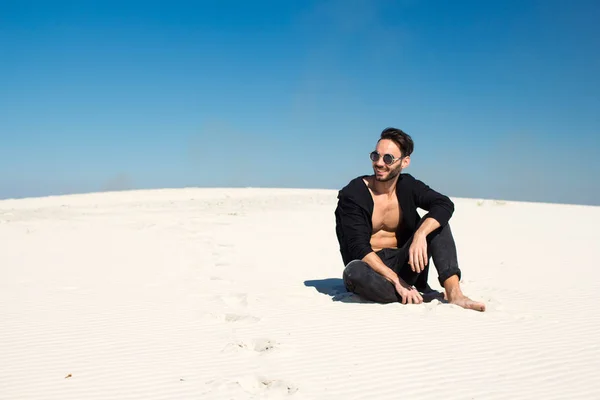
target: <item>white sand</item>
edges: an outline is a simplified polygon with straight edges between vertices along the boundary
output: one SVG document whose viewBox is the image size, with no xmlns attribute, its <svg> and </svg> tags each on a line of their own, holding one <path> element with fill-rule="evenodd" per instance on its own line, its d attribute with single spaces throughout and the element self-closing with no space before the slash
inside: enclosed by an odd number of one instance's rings
<svg viewBox="0 0 600 400">
<path fill-rule="evenodd" d="M 0 201 L 0 399 L 32 399 L 231 399 L 260 398 L 342 399 L 600 399 L 600 314 L 597 309 L 600 297 L 600 207 L 593 207 L 454 199 L 457 209 L 451 221 L 462 267 L 464 292 L 488 305 L 484 314 L 437 302 L 420 305 L 382 305 L 362 303 L 343 292 L 340 277 L 343 269 L 334 230 L 335 191 L 248 189 L 183 189 L 110 193 Z M 429 281 L 439 289 L 434 270 Z"/>
</svg>

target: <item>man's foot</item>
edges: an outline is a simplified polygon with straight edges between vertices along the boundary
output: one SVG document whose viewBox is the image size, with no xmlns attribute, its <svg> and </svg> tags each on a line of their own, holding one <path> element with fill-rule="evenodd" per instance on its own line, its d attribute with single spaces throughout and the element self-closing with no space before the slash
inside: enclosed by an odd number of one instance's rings
<svg viewBox="0 0 600 400">
<path fill-rule="evenodd" d="M 483 303 L 474 301 L 467 297 L 463 294 L 460 288 L 459 280 L 457 275 L 453 275 L 444 282 L 444 286 L 446 293 L 446 298 L 449 303 L 454 304 L 466 309 L 469 309 L 483 312 L 485 310 L 485 306 Z"/>
<path fill-rule="evenodd" d="M 456 296 L 448 296 L 448 302 L 459 306 L 463 308 L 482 312 L 485 311 L 485 304 L 483 303 L 474 301 L 461 294 Z"/>
</svg>

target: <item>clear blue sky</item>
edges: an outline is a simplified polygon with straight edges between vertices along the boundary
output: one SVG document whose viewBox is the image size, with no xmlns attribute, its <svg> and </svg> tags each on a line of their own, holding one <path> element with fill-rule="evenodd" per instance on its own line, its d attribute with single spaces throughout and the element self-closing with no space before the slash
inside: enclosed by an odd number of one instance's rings
<svg viewBox="0 0 600 400">
<path fill-rule="evenodd" d="M 35 196 L 116 189 L 198 186 L 340 188 L 357 175 L 371 172 L 368 156 L 383 127 L 400 127 L 413 136 L 415 147 L 411 167 L 406 171 L 450 196 L 600 205 L 600 1 L 531 1 L 373 1 L 199 1 L 195 2 L 57 1 L 0 1 L 0 198 Z"/>
</svg>

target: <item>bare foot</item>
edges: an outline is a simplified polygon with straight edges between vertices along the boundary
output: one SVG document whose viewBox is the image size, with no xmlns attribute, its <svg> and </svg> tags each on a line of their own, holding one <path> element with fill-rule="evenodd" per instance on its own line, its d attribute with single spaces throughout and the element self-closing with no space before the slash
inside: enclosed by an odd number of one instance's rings
<svg viewBox="0 0 600 400">
<path fill-rule="evenodd" d="M 483 303 L 474 301 L 467 297 L 463 295 L 453 296 L 448 299 L 449 303 L 457 305 L 463 308 L 482 312 L 485 311 L 485 306 Z"/>
</svg>

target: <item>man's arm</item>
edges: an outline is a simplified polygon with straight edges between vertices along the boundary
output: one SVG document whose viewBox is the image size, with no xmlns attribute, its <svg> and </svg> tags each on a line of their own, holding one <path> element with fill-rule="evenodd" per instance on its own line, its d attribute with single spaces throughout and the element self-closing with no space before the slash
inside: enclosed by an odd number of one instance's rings
<svg viewBox="0 0 600 400">
<path fill-rule="evenodd" d="M 375 252 L 371 252 L 361 259 L 366 262 L 370 267 L 381 275 L 387 280 L 395 285 L 400 284 L 402 280 L 398 276 L 392 269 L 387 266 Z"/>
<path fill-rule="evenodd" d="M 367 214 L 352 198 L 340 193 L 338 197 L 338 204 L 336 209 L 337 227 L 341 234 L 339 238 L 341 247 L 345 249 L 346 255 L 349 259 L 344 262 L 358 259 L 360 260 L 373 251 L 370 244 L 371 231 L 369 218 Z"/>
<path fill-rule="evenodd" d="M 415 179 L 413 185 L 413 193 L 416 206 L 429 212 L 423 216 L 424 224 L 431 218 L 438 222 L 440 226 L 431 225 L 421 226 L 423 232 L 431 233 L 434 230 L 441 226 L 445 226 L 453 215 L 454 211 L 454 203 L 446 196 L 432 189 L 420 180 Z"/>
<path fill-rule="evenodd" d="M 362 261 L 366 262 L 370 267 L 381 275 L 396 287 L 399 285 L 405 288 L 410 289 L 411 287 L 390 268 L 387 266 L 375 252 L 372 252 L 363 257 Z"/>
<path fill-rule="evenodd" d="M 397 293 L 401 296 L 403 304 L 419 304 L 423 302 L 423 298 L 420 294 L 414 287 L 410 286 L 391 269 L 385 264 L 375 252 L 371 252 L 365 256 L 362 260 L 368 264 L 371 268 L 381 275 L 393 285 Z"/>
<path fill-rule="evenodd" d="M 454 204 L 448 197 L 432 189 L 421 181 L 415 179 L 414 184 L 414 198 L 416 206 L 429 212 L 423 216 L 421 224 L 413 236 L 412 244 L 409 249 L 409 263 L 413 271 L 419 273 L 423 271 L 428 262 L 427 249 L 427 236 L 435 230 L 446 225 L 452 216 L 454 211 Z"/>
<path fill-rule="evenodd" d="M 442 226 L 441 225 L 436 219 L 432 218 L 426 218 L 414 234 L 414 237 L 419 237 L 424 239 L 431 233 L 435 230 Z"/>
</svg>

